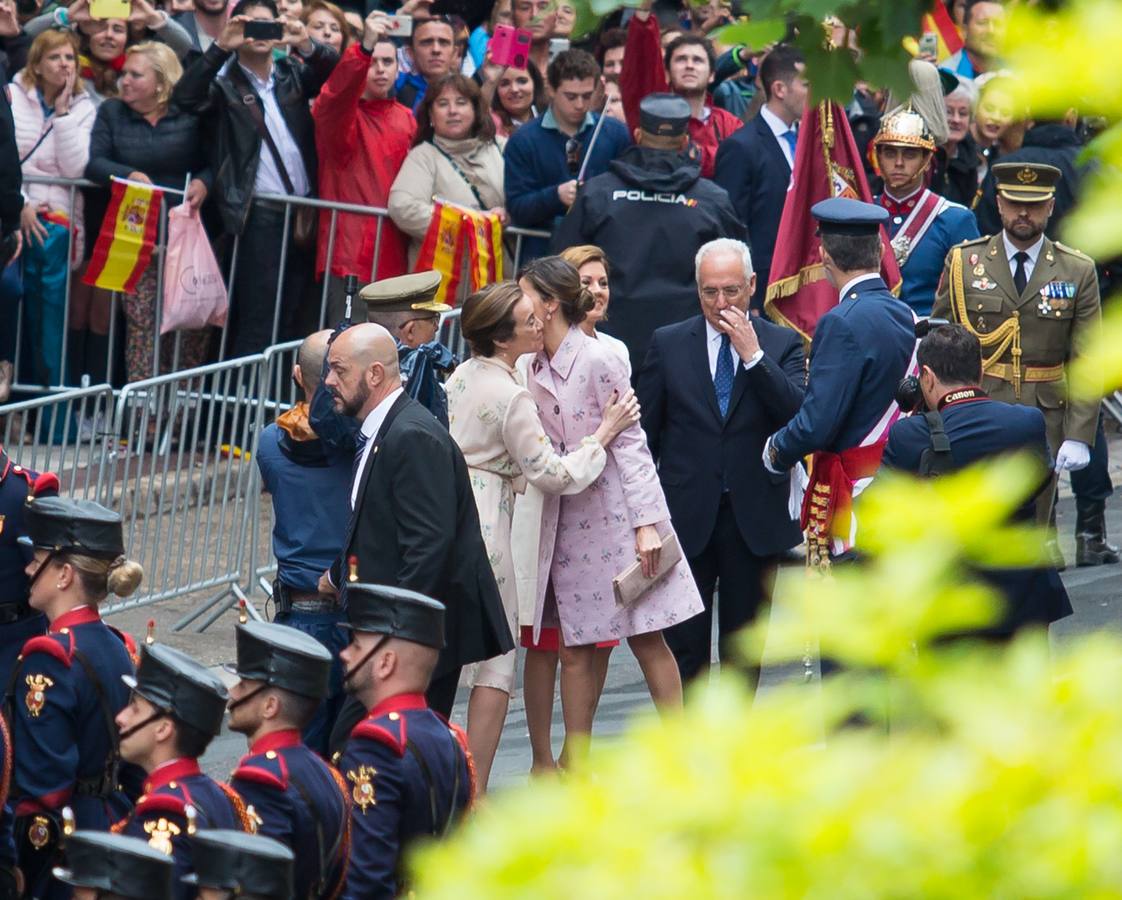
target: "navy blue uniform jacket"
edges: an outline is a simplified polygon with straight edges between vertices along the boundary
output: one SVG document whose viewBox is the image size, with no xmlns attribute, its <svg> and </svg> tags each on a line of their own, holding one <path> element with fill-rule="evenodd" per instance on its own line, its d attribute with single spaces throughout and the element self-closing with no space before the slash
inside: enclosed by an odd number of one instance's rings
<svg viewBox="0 0 1122 900">
<path fill-rule="evenodd" d="M 809 373 L 805 398 L 796 416 L 772 438 L 779 465 L 787 469 L 814 451 L 840 452 L 857 446 L 870 433 L 894 401 L 896 388 L 906 373 L 915 348 L 914 321 L 910 308 L 890 293 L 881 278 L 871 278 L 852 287 L 840 303 L 819 319 L 811 347 Z"/>
<path fill-rule="evenodd" d="M 681 323 L 660 328 L 653 335 L 636 390 L 642 407 L 642 421 L 684 555 L 692 559 L 705 549 L 715 524 L 723 487 L 728 488 L 736 523 L 746 544 L 756 556 L 773 556 L 801 542 L 800 530 L 788 513 L 788 476 L 773 476 L 763 468 L 761 457 L 766 438 L 795 414 L 802 400 L 805 376 L 802 340 L 795 332 L 754 317 L 753 324 L 764 355 L 751 369 L 737 368 L 726 417 L 721 417 L 709 365 L 705 319 L 700 315 Z"/>
<path fill-rule="evenodd" d="M 299 730 L 285 730 L 268 734 L 256 741 L 232 775 L 231 784 L 247 805 L 247 812 L 256 825 L 257 833 L 274 838 L 292 849 L 295 855 L 295 899 L 300 900 L 337 897 L 345 879 L 349 849 L 349 811 L 346 788 L 339 775 L 321 758 L 302 743 Z"/>
<path fill-rule="evenodd" d="M 352 849 L 344 900 L 388 900 L 402 892 L 400 865 L 403 854 L 417 838 L 444 835 L 470 804 L 475 790 L 466 748 L 466 737 L 428 707 L 422 694 L 401 694 L 379 703 L 353 730 L 339 765 L 352 793 Z"/>
<path fill-rule="evenodd" d="M 949 403 L 941 412 L 951 448 L 953 467 L 959 469 L 979 460 L 1025 449 L 1038 456 L 1046 472 L 1050 472 L 1052 460 L 1047 441 L 1043 414 L 1038 408 L 1010 404 L 986 398 Z M 989 570 L 979 573 L 982 579 L 999 590 L 1007 602 L 1006 614 L 994 627 L 978 632 L 990 636 L 1008 636 L 1023 626 L 1033 624 L 1045 625 L 1072 613 L 1068 596 L 1055 568 Z M 918 472 L 921 455 L 930 445 L 930 432 L 926 417 L 914 414 L 893 424 L 882 461 L 883 466 L 908 472 Z M 1030 524 L 1035 520 L 1035 497 L 1030 497 L 1017 513 L 1017 520 Z M 1041 489 L 1050 489 L 1051 478 L 1041 483 Z"/>
</svg>

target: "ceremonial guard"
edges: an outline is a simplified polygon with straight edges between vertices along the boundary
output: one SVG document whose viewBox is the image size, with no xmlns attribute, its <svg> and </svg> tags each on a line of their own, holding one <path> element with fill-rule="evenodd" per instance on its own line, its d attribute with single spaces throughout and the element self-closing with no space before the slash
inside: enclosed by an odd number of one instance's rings
<svg viewBox="0 0 1122 900">
<path fill-rule="evenodd" d="M 428 708 L 424 694 L 444 642 L 444 605 L 421 595 L 404 589 L 353 582 L 347 585 L 348 622 L 353 634 L 352 642 L 342 653 L 347 688 L 370 712 L 352 731 L 339 764 L 350 789 L 352 802 L 352 849 L 345 896 L 348 900 L 378 900 L 397 896 L 403 889 L 402 856 L 416 839 L 444 837 L 470 804 L 474 794 L 474 777 L 465 733 Z"/>
<path fill-rule="evenodd" d="M 326 697 L 332 659 L 325 647 L 309 635 L 288 626 L 262 622 L 248 622 L 236 626 L 238 682 L 230 689 L 229 728 L 246 735 L 251 748 L 233 773 L 230 784 L 244 800 L 257 832 L 300 852 L 295 869 L 295 897 L 304 900 L 337 897 L 343 887 L 349 850 L 349 792 L 340 775 L 301 741 L 301 730 Z"/>
<path fill-rule="evenodd" d="M 46 631 L 46 619 L 28 606 L 28 584 L 25 570 L 30 556 L 16 542 L 24 533 L 25 506 L 34 498 L 58 495 L 58 477 L 52 473 L 38 473 L 16 464 L 0 445 L 0 634 L 0 677 L 6 685 L 20 651 L 27 640 Z"/>
<path fill-rule="evenodd" d="M 184 880 L 198 886 L 200 900 L 289 900 L 306 896 L 294 891 L 294 853 L 289 847 L 269 837 L 228 830 L 199 831 L 191 839 L 194 857 L 197 861 L 196 870 Z"/>
<path fill-rule="evenodd" d="M 947 259 L 933 314 L 962 324 L 979 338 L 983 355 L 983 389 L 995 400 L 1034 406 L 1043 412 L 1056 471 L 1081 469 L 1089 463 L 1098 418 L 1099 399 L 1069 398 L 1065 367 L 1100 327 L 1100 301 L 1096 271 L 1091 257 L 1046 238 L 1043 232 L 1054 207 L 1055 188 L 1062 172 L 1053 166 L 1035 163 L 997 163 L 993 168 L 1003 229 L 1000 233 L 955 247 Z M 1037 520 L 1042 524 L 1050 522 L 1054 491 L 1049 489 L 1038 497 Z"/>
<path fill-rule="evenodd" d="M 146 839 L 150 845 L 174 858 L 177 877 L 175 896 L 189 900 L 195 896 L 195 890 L 179 881 L 194 868 L 189 836 L 197 829 L 252 829 L 244 804 L 233 789 L 204 775 L 197 761 L 220 730 L 228 696 L 220 680 L 194 659 L 167 645 L 145 643 L 135 678 L 126 675 L 123 680 L 133 690 L 127 706 L 118 715 L 121 757 L 142 767 L 148 775 L 134 811 L 113 826 L 113 831 Z"/>
<path fill-rule="evenodd" d="M 12 800 L 15 804 L 17 852 L 30 897 L 69 897 L 69 888 L 51 880 L 51 867 L 57 863 L 65 807 L 79 829 L 105 830 L 132 805 L 119 786 L 125 774 L 118 771 L 118 744 L 114 718 L 127 702 L 128 692 L 120 679 L 133 673 L 135 648 L 131 639 L 103 623 L 97 605 L 111 592 L 122 597 L 132 593 L 142 580 L 141 566 L 125 559 L 121 520 L 117 514 L 93 502 L 51 497 L 33 500 L 26 509 L 22 544 L 34 550 L 27 568 L 30 608 L 46 616 L 48 632 L 26 642 L 8 685 L 6 700 L 13 741 Z"/>
<path fill-rule="evenodd" d="M 149 846 L 146 842 L 134 837 L 93 831 L 76 831 L 65 838 L 65 866 L 55 867 L 53 874 L 61 882 L 72 887 L 75 900 L 172 900 L 174 868 L 167 855 Z"/>
<path fill-rule="evenodd" d="M 810 480 L 802 507 L 801 527 L 807 532 L 808 560 L 814 564 L 849 553 L 856 537 L 856 521 L 852 514 L 852 499 L 869 484 L 879 465 L 890 426 L 901 414 L 894 395 L 900 380 L 915 369 L 915 316 L 909 308 L 890 293 L 880 275 L 881 249 L 880 227 L 888 216 L 883 207 L 846 198 L 833 198 L 816 203 L 811 210 L 819 224 L 822 260 L 828 280 L 839 289 L 840 303 L 819 319 L 811 348 L 806 392 L 799 411 L 789 423 L 766 440 L 763 465 L 777 475 L 811 454 Z"/>
<path fill-rule="evenodd" d="M 925 316 L 930 314 L 947 253 L 958 243 L 977 238 L 979 233 L 974 214 L 963 206 L 949 201 L 925 187 L 925 175 L 935 149 L 935 142 L 924 119 L 908 105 L 885 117 L 874 140 L 874 153 L 884 181 L 884 191 L 876 200 L 888 212 L 887 231 L 902 277 L 900 297 L 919 315 Z"/>
</svg>

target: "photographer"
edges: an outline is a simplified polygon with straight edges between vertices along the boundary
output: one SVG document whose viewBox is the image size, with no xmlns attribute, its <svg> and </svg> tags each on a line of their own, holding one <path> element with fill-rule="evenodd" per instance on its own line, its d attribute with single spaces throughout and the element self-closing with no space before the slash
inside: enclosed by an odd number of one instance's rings
<svg viewBox="0 0 1122 900">
<path fill-rule="evenodd" d="M 893 424 L 881 464 L 886 467 L 931 477 L 960 469 L 980 460 L 1025 450 L 1040 459 L 1040 487 L 1012 516 L 1017 523 L 1033 523 L 1036 494 L 1050 488 L 1052 459 L 1047 440 L 1043 414 L 1037 408 L 991 400 L 981 388 L 982 370 L 981 347 L 976 337 L 962 325 L 946 324 L 934 328 L 921 340 L 917 352 L 919 379 L 905 379 L 898 392 L 898 403 L 914 413 Z M 1046 625 L 1072 613 L 1072 607 L 1054 566 L 1035 568 L 988 570 L 978 573 L 981 579 L 999 590 L 1009 605 L 997 624 L 973 635 L 999 639 L 1009 639 L 1021 626 Z"/>
</svg>

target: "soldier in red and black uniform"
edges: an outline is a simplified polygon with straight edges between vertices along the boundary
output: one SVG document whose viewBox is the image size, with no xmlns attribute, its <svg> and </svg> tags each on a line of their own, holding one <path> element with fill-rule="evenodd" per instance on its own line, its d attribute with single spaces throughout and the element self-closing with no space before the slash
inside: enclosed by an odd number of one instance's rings
<svg viewBox="0 0 1122 900">
<path fill-rule="evenodd" d="M 114 718 L 129 698 L 121 679 L 133 672 L 133 641 L 101 621 L 97 604 L 111 592 L 125 597 L 137 588 L 143 575 L 140 565 L 125 558 L 121 516 L 91 501 L 50 497 L 35 500 L 26 507 L 25 532 L 19 541 L 35 553 L 27 568 L 30 608 L 46 617 L 47 633 L 31 638 L 24 646 L 8 686 L 7 701 L 14 753 L 12 792 L 16 818 L 15 834 L 20 866 L 28 883 L 27 895 L 39 898 L 70 897 L 70 888 L 51 878 L 51 867 L 57 863 L 64 808 L 69 808 L 79 829 L 104 830 L 131 806 L 121 789 Z"/>
<path fill-rule="evenodd" d="M 309 635 L 289 626 L 263 622 L 249 622 L 237 625 L 237 683 L 230 689 L 229 728 L 246 735 L 251 747 L 232 775 L 231 785 L 246 802 L 259 834 L 271 837 L 297 852 L 295 867 L 295 899 L 304 900 L 331 900 L 342 891 L 349 852 L 349 817 L 348 790 L 340 775 L 301 741 L 301 731 L 327 697 L 332 658 L 325 647 Z"/>
</svg>

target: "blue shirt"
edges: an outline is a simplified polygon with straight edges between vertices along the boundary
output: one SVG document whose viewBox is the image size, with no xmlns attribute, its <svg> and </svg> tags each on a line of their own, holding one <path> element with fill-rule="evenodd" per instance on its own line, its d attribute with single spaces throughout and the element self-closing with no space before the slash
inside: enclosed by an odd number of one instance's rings
<svg viewBox="0 0 1122 900">
<path fill-rule="evenodd" d="M 278 564 L 278 578 L 283 584 L 297 591 L 316 592 L 320 575 L 329 568 L 341 552 L 350 508 L 349 497 L 353 471 L 353 456 L 345 453 L 329 453 L 318 439 L 297 441 L 275 423 L 264 429 L 259 442 L 257 462 L 265 487 L 272 497 L 274 513 L 273 548 Z"/>
</svg>

